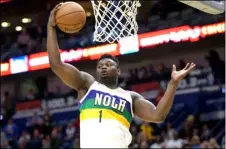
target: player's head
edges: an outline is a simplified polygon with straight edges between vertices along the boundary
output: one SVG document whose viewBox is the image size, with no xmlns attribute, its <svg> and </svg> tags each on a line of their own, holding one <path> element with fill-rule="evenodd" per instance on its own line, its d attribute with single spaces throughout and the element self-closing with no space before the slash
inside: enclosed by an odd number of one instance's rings
<svg viewBox="0 0 226 149">
<path fill-rule="evenodd" d="M 105 54 L 101 56 L 98 61 L 96 70 L 97 72 L 97 77 L 98 81 L 100 81 L 104 83 L 108 83 L 115 82 L 118 78 L 118 77 L 120 74 L 119 62 L 117 58 L 109 54 Z"/>
</svg>

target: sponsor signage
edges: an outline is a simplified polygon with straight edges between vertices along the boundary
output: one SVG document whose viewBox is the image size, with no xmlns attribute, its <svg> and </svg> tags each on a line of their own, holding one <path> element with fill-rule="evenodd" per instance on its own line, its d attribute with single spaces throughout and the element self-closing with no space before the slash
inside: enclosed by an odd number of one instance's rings
<svg viewBox="0 0 226 149">
<path fill-rule="evenodd" d="M 39 109 L 41 108 L 41 101 L 39 100 L 32 100 L 34 101 L 29 101 L 21 103 L 18 103 L 16 106 L 16 111 L 19 112 L 30 110 Z"/>
<path fill-rule="evenodd" d="M 213 75 L 211 71 L 210 70 L 202 69 L 197 69 L 193 71 L 194 73 L 193 75 L 192 73 L 185 79 L 181 80 L 179 84 L 177 89 L 179 90 L 184 89 L 193 88 L 197 87 L 210 86 L 214 85 L 215 80 Z M 160 81 L 161 86 L 162 88 L 166 88 L 168 83 L 167 81 Z M 195 73 L 195 71 L 198 72 L 200 73 Z"/>
<path fill-rule="evenodd" d="M 1 76 L 10 75 L 11 74 L 10 69 L 10 64 L 8 63 L 2 63 L 1 66 Z"/>
<path fill-rule="evenodd" d="M 77 98 L 73 96 L 68 96 L 64 97 L 56 98 L 49 99 L 45 99 L 41 101 L 42 109 L 48 108 L 48 109 L 52 110 L 57 109 L 66 108 L 74 106 L 77 106 L 78 102 Z"/>
<path fill-rule="evenodd" d="M 140 48 L 155 46 L 172 42 L 176 43 L 180 42 L 184 42 L 188 41 L 193 42 L 199 41 L 202 38 L 213 35 L 225 33 L 225 25 L 224 21 L 219 23 L 202 26 L 194 26 L 196 27 L 184 26 L 178 27 L 152 32 L 150 32 L 131 37 L 122 38 L 118 43 L 108 44 L 97 46 L 85 48 L 71 49 L 67 51 L 60 50 L 61 56 L 62 61 L 67 62 L 79 61 L 88 59 L 93 60 L 98 59 L 102 54 L 107 53 L 111 54 L 115 56 L 128 54 L 138 52 Z M 47 52 L 42 52 L 40 53 L 32 54 L 28 56 L 24 56 L 12 58 L 9 61 L 9 63 L 2 63 L 0 67 L 4 70 L 1 70 L 1 76 L 30 71 L 45 69 L 50 67 L 49 64 L 48 56 Z"/>
<path fill-rule="evenodd" d="M 63 96 L 65 97 L 51 98 L 40 100 L 35 100 L 19 103 L 16 106 L 16 111 L 19 112 L 25 113 L 27 111 L 31 111 L 36 109 L 41 110 L 48 108 L 50 111 L 54 110 L 65 109 L 76 106 L 78 105 L 78 101 L 76 97 L 74 96 Z M 31 112 L 30 114 L 32 114 Z"/>
<path fill-rule="evenodd" d="M 39 70 L 42 69 L 49 68 L 49 60 L 47 52 L 42 52 L 40 53 L 32 54 L 27 57 L 29 58 L 28 65 L 29 71 Z"/>
<path fill-rule="evenodd" d="M 23 72 L 27 72 L 28 70 L 28 57 L 26 56 L 21 56 L 12 58 L 9 60 L 10 64 L 10 70 L 11 74 L 21 73 Z"/>
<path fill-rule="evenodd" d="M 220 23 L 213 24 L 209 25 L 206 25 L 201 27 L 197 26 L 193 27 L 193 28 L 189 26 L 184 26 L 167 29 L 162 30 L 158 31 L 141 34 L 139 35 L 140 47 L 147 47 L 154 46 L 171 42 L 175 42 L 175 43 L 187 41 L 194 42 L 201 40 L 199 39 L 204 37 L 218 34 L 223 33 L 225 33 L 225 23 L 223 22 Z"/>
</svg>

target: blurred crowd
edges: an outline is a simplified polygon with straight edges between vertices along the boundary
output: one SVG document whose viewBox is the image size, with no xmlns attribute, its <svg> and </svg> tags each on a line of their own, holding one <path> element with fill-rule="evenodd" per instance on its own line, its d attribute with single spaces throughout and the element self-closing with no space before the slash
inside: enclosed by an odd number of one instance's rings
<svg viewBox="0 0 226 149">
<path fill-rule="evenodd" d="M 42 117 L 35 112 L 32 118 L 27 119 L 26 129 L 21 130 L 20 125 L 17 125 L 11 117 L 15 112 L 15 106 L 16 102 L 12 102 L 14 98 L 10 96 L 7 90 L 1 100 L 2 105 L 1 112 L 7 119 L 1 122 L 1 147 L 4 148 L 52 148 L 70 148 L 79 147 L 79 120 L 77 117 L 76 121 L 71 122 L 66 125 L 53 125 L 53 119 L 48 109 L 45 109 L 45 113 Z M 130 146 L 132 148 L 217 148 L 224 147 L 224 137 L 221 142 L 217 142 L 214 137 L 215 133 L 211 131 L 211 124 L 200 122 L 198 117 L 190 115 L 179 129 L 172 128 L 170 121 L 166 122 L 164 127 L 157 124 L 143 122 L 136 117 L 131 126 L 131 131 L 133 138 L 132 142 Z M 121 87 L 128 88 L 132 85 L 139 83 L 164 80 L 169 80 L 171 70 L 163 64 L 160 64 L 156 66 L 150 65 L 139 68 L 132 68 L 126 73 L 122 75 L 119 82 Z M 219 56 L 216 51 L 210 51 L 208 56 L 206 56 L 206 60 L 209 61 L 209 65 L 215 78 L 215 83 L 220 84 L 225 82 L 224 77 L 224 73 L 225 65 L 223 60 L 219 59 Z M 26 100 L 31 100 L 36 99 L 37 96 L 31 88 L 26 96 Z M 179 69 L 184 68 L 186 61 L 181 58 L 178 62 Z M 56 93 L 50 93 L 45 96 L 58 97 L 61 93 L 59 88 Z M 201 66 L 197 67 L 201 69 Z M 77 94 L 74 91 L 73 94 Z"/>
<path fill-rule="evenodd" d="M 194 116 L 193 115 L 189 115 L 186 120 L 182 125 L 181 129 L 177 130 L 176 129 L 172 127 L 170 122 L 165 122 L 166 124 L 164 128 L 160 129 L 158 125 L 159 124 L 154 124 L 141 121 L 139 123 L 135 123 L 131 127 L 131 132 L 133 136 L 133 140 L 130 146 L 132 148 L 219 148 L 224 147 L 224 137 L 222 140 L 222 144 L 218 144 L 214 137 L 213 138 L 214 135 L 209 128 L 207 124 L 203 123 L 202 123 Z"/>
<path fill-rule="evenodd" d="M 50 115 L 48 109 L 46 109 L 44 115 L 40 116 L 35 113 L 34 114 L 30 119 L 27 119 L 26 128 L 22 130 L 19 128 L 21 127 L 14 123 L 13 119 L 9 119 L 6 125 L 2 128 L 1 133 L 1 148 L 10 148 L 14 149 L 33 148 L 72 148 L 79 147 L 79 140 L 78 142 L 79 136 L 79 123 L 77 122 L 71 122 L 66 126 L 56 126 L 52 124 L 53 119 L 52 121 L 51 113 Z"/>
<path fill-rule="evenodd" d="M 133 137 L 132 142 L 130 145 L 130 148 L 224 148 L 225 145 L 224 136 L 219 144 L 214 138 L 214 134 L 211 130 L 206 123 L 201 123 L 194 115 L 189 115 L 180 130 L 176 130 L 176 129 L 172 127 L 170 122 L 164 122 L 166 123 L 165 127 L 161 128 L 159 124 L 148 123 L 135 118 L 131 125 L 131 133 Z M 27 119 L 26 129 L 21 130 L 20 127 L 10 118 L 6 125 L 2 128 L 1 133 L 1 148 L 23 149 L 34 148 L 59 148 L 63 149 L 70 148 L 79 148 L 79 119 L 76 120 L 65 125 L 53 125 L 52 123 L 53 119 L 49 113 L 48 109 L 46 109 L 44 115 L 40 116 L 35 113 L 31 118 Z"/>
<path fill-rule="evenodd" d="M 160 0 L 158 1 L 153 1 L 151 5 L 150 14 L 148 20 L 144 20 L 139 23 L 139 33 L 147 32 L 169 28 L 177 26 L 188 25 L 193 26 L 219 22 L 224 20 L 224 14 L 216 15 L 210 15 L 197 10 L 187 6 L 175 0 L 173 1 L 167 2 Z M 25 26 L 21 32 L 5 33 L 1 32 L 1 36 L 5 36 L 1 40 L 0 44 L 1 48 L 1 61 L 6 61 L 12 57 L 26 55 L 34 53 L 41 52 L 46 50 L 46 39 L 47 31 L 46 24 L 48 20 L 49 14 L 54 5 L 46 4 L 46 10 L 37 15 L 37 17 L 33 18 L 33 22 L 29 25 Z M 75 35 L 68 35 L 63 33 L 59 31 L 58 34 L 59 44 L 61 49 L 68 50 L 72 48 L 75 49 L 90 46 L 98 44 L 93 41 L 94 23 L 94 17 L 88 17 L 84 29 Z M 41 15 L 43 17 L 40 19 Z"/>
</svg>

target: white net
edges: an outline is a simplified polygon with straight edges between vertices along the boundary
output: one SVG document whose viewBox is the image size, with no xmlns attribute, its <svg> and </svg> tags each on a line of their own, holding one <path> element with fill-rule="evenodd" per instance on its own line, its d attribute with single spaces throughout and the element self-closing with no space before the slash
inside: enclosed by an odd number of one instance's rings
<svg viewBox="0 0 226 149">
<path fill-rule="evenodd" d="M 139 0 L 91 0 L 92 5 L 93 7 L 95 18 L 95 24 L 94 41 L 99 42 L 107 42 L 112 43 L 116 41 L 119 41 L 119 39 L 124 37 L 136 35 L 138 30 L 138 26 L 136 21 L 137 9 L 137 8 L 141 6 L 139 2 Z"/>
</svg>

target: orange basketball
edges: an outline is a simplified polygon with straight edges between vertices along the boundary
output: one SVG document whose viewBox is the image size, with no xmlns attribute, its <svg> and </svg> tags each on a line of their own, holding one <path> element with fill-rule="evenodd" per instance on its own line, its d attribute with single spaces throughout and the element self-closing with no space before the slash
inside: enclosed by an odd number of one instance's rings
<svg viewBox="0 0 226 149">
<path fill-rule="evenodd" d="M 56 24 L 60 30 L 61 30 L 66 33 L 75 33 L 81 30 L 85 24 L 86 20 L 86 15 L 85 11 L 81 5 L 75 2 L 65 2 L 61 7 L 56 13 L 55 20 L 56 18 Z"/>
</svg>

